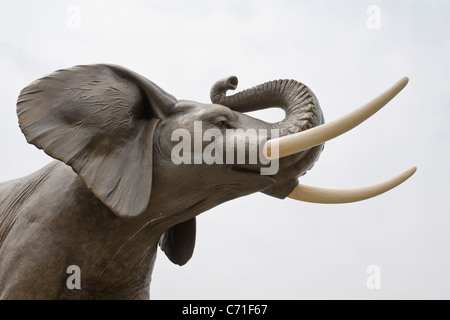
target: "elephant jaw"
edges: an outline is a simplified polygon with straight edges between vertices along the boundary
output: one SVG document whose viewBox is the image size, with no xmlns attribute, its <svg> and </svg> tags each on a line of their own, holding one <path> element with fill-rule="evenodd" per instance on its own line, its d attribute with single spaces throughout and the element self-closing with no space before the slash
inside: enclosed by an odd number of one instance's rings
<svg viewBox="0 0 450 320">
<path fill-rule="evenodd" d="M 404 88 L 408 82 L 408 78 L 404 77 L 390 88 L 371 101 L 347 115 L 334 121 L 300 132 L 267 141 L 264 146 L 263 151 L 264 156 L 271 160 L 285 157 L 311 148 L 334 138 L 352 129 L 369 118 L 378 111 L 400 92 Z M 370 198 L 383 193 L 399 185 L 413 175 L 417 167 L 413 167 L 393 178 L 384 182 L 368 187 L 347 190 L 327 189 L 299 185 L 290 193 L 288 197 L 298 200 L 317 203 L 345 203 L 358 201 Z"/>
</svg>

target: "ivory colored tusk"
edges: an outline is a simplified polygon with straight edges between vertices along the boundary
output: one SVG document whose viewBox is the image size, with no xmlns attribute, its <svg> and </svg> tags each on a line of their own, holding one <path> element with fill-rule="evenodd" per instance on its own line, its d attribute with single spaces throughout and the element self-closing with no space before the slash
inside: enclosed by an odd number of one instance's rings
<svg viewBox="0 0 450 320">
<path fill-rule="evenodd" d="M 384 182 L 374 185 L 366 187 L 354 189 L 345 189 L 341 190 L 337 189 L 326 189 L 302 185 L 298 185 L 291 193 L 288 197 L 298 200 L 315 203 L 346 203 L 360 201 L 379 195 L 397 186 L 405 181 L 415 173 L 417 168 L 413 167 L 408 170 Z"/>
<path fill-rule="evenodd" d="M 352 129 L 367 119 L 379 110 L 393 98 L 405 87 L 408 82 L 408 77 L 402 77 L 397 83 L 380 95 L 354 111 L 338 119 L 304 131 L 281 137 L 272 139 L 266 142 L 263 149 L 263 154 L 267 159 L 272 160 L 288 156 L 313 147 L 338 136 Z M 272 150 L 274 151 L 272 155 Z"/>
</svg>

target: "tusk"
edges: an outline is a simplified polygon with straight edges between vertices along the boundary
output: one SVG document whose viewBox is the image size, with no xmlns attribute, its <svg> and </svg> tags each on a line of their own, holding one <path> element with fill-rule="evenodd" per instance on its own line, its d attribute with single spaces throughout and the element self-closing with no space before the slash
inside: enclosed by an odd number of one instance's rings
<svg viewBox="0 0 450 320">
<path fill-rule="evenodd" d="M 404 77 L 390 88 L 371 101 L 345 116 L 341 118 L 328 123 L 323 124 L 307 130 L 278 138 L 271 139 L 264 144 L 263 153 L 267 159 L 272 160 L 288 156 L 313 147 L 338 136 L 352 129 L 367 119 L 379 110 L 393 98 L 405 87 L 408 82 L 408 78 Z M 272 155 L 272 150 L 274 151 Z"/>
<path fill-rule="evenodd" d="M 389 180 L 375 185 L 362 188 L 341 190 L 337 189 L 326 189 L 313 187 L 309 186 L 299 185 L 291 192 L 288 197 L 298 200 L 315 203 L 346 203 L 360 201 L 379 195 L 397 186 L 405 181 L 415 173 L 417 168 L 413 167 L 408 170 Z"/>
</svg>

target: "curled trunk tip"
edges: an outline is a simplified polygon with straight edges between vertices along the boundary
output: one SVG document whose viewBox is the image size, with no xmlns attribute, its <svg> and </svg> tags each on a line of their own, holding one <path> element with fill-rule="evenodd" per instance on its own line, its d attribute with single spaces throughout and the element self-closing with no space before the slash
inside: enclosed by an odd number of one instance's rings
<svg viewBox="0 0 450 320">
<path fill-rule="evenodd" d="M 238 82 L 238 78 L 233 75 L 226 78 L 218 80 L 213 86 L 211 89 L 210 96 L 212 102 L 215 103 L 215 101 L 219 101 L 221 96 L 225 96 L 227 91 L 230 90 L 234 90 L 237 88 Z"/>
</svg>

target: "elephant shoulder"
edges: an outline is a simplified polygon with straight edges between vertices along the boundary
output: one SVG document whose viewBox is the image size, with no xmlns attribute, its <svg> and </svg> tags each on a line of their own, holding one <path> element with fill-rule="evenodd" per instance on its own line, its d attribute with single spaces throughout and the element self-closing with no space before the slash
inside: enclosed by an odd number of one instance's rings
<svg viewBox="0 0 450 320">
<path fill-rule="evenodd" d="M 70 176 L 77 176 L 70 167 L 59 161 L 53 161 L 48 165 L 33 173 L 24 177 L 6 182 L 0 183 L 0 246 L 6 238 L 8 234 L 19 218 L 32 208 L 38 209 L 39 207 L 33 206 L 33 202 L 38 200 L 45 196 L 44 193 L 56 195 L 54 192 L 60 183 L 65 183 Z M 59 181 L 58 184 L 54 182 Z"/>
</svg>

